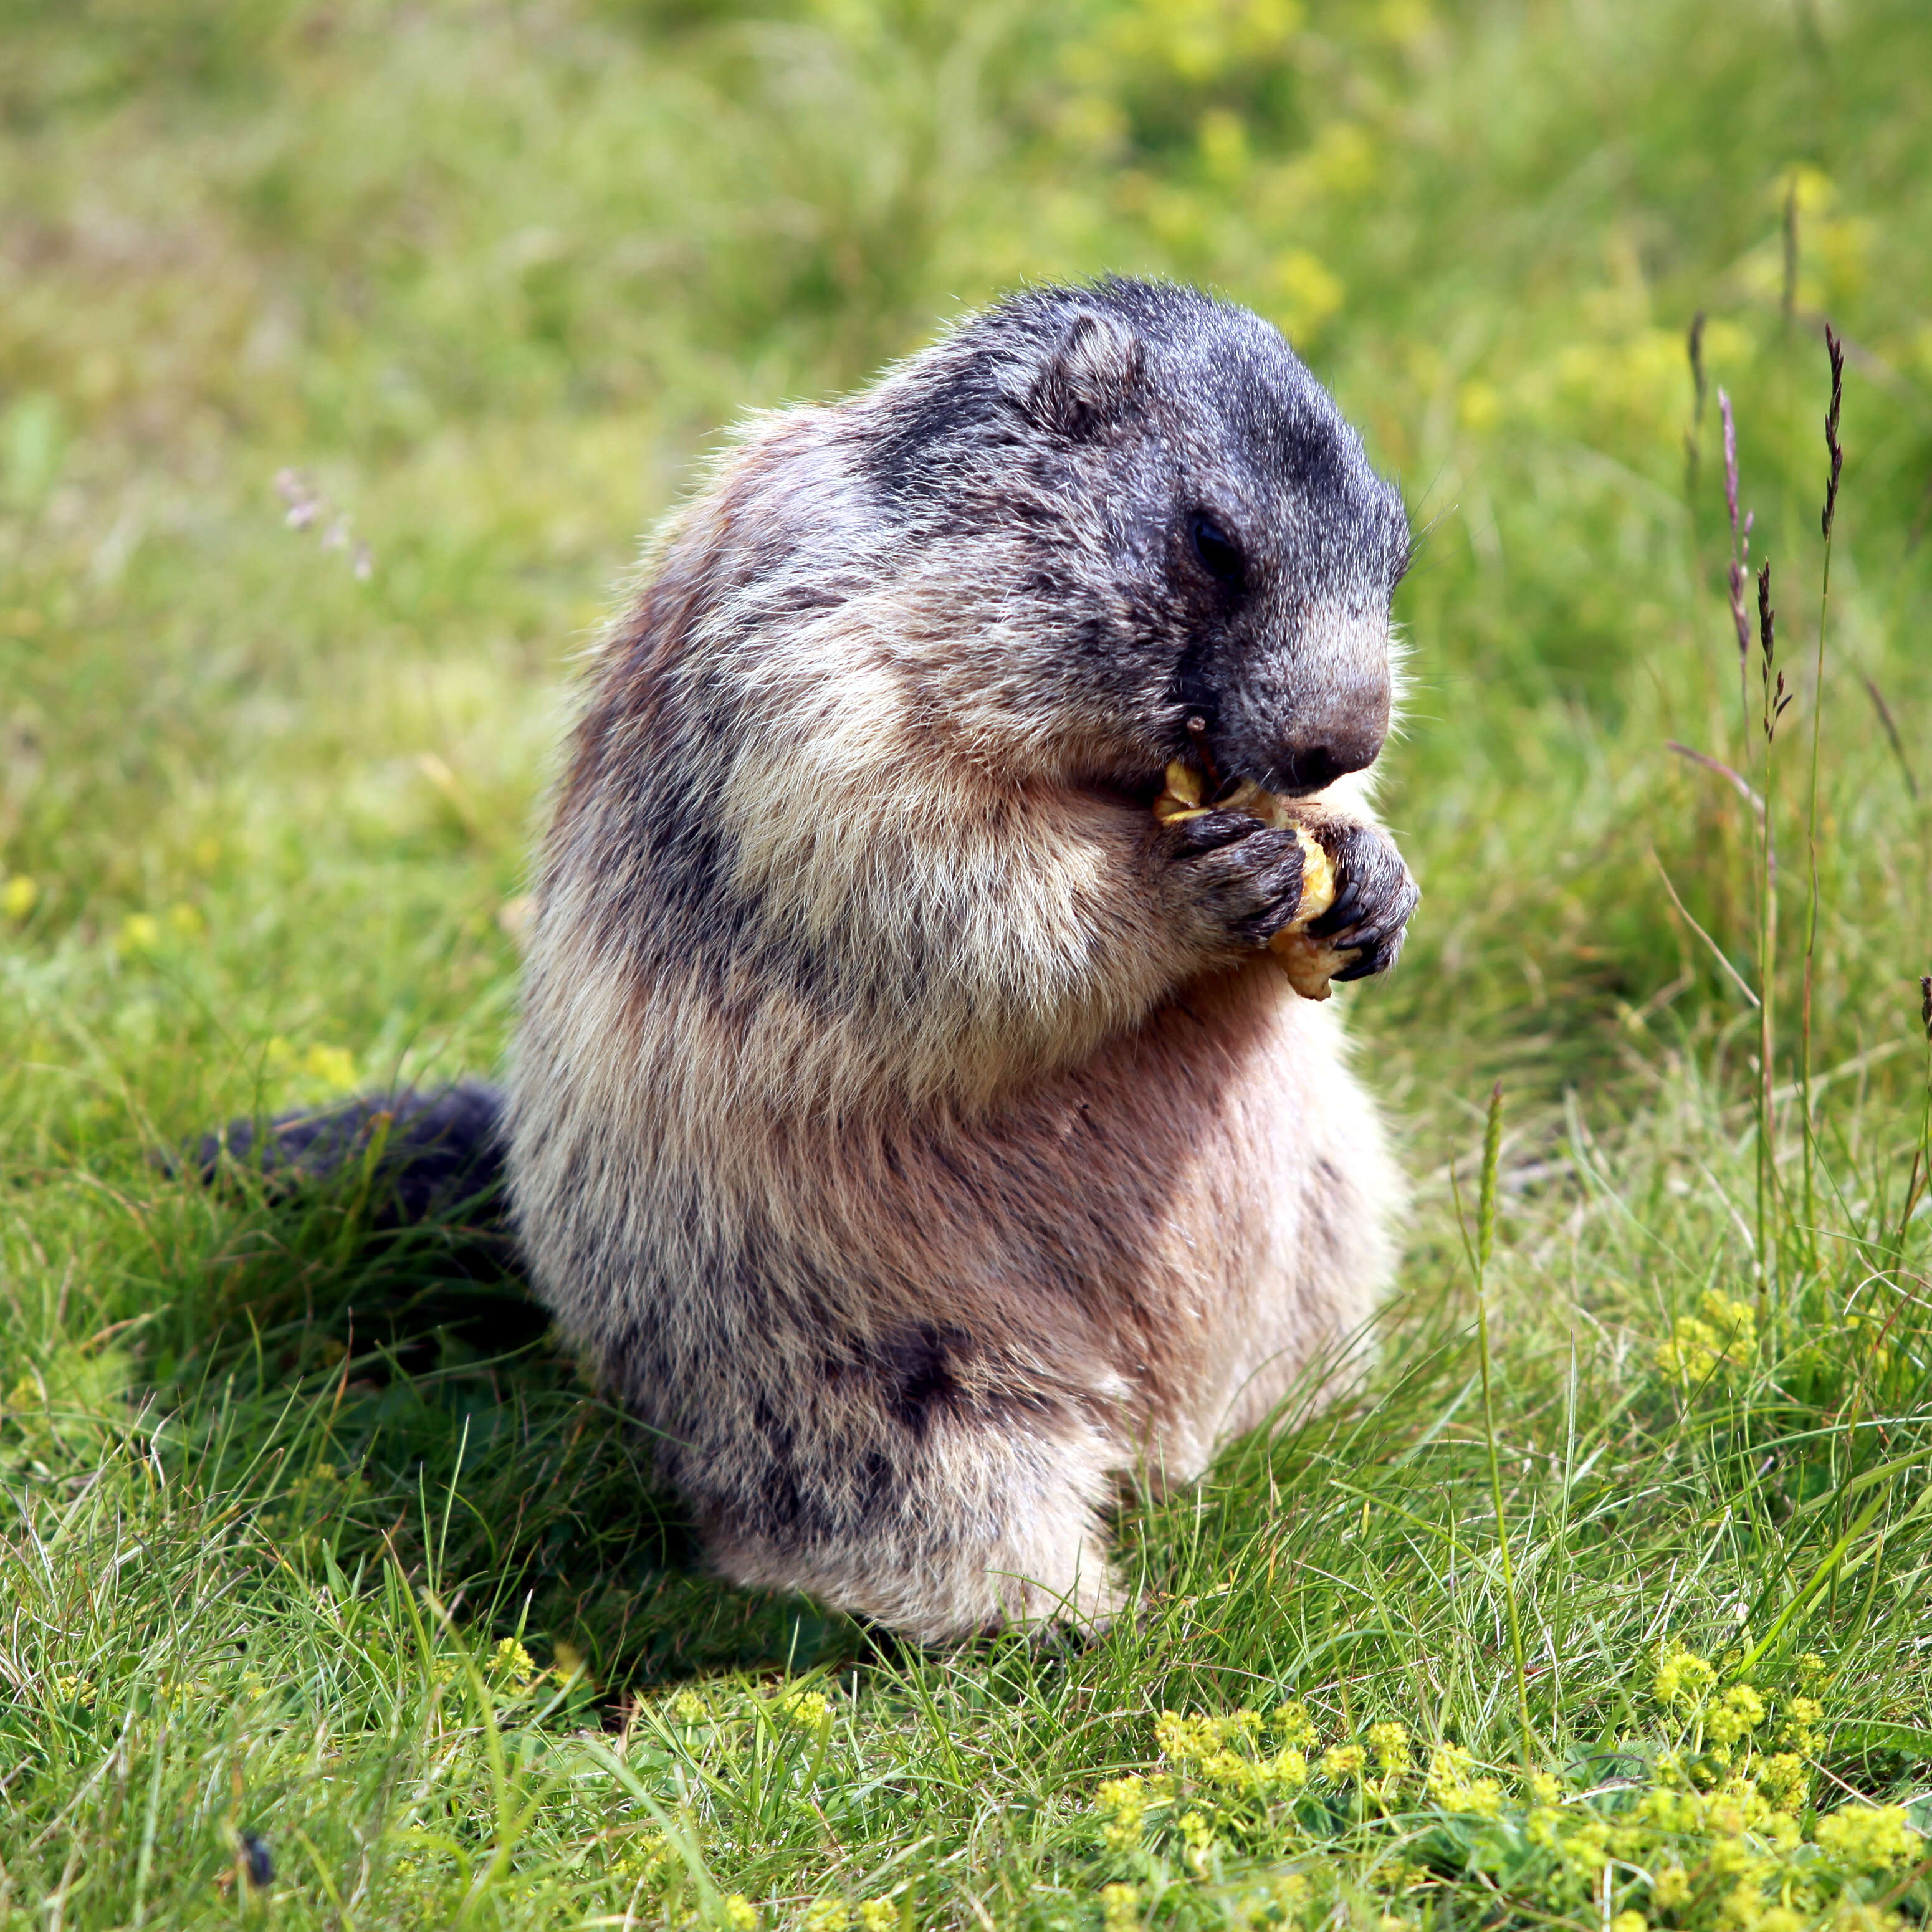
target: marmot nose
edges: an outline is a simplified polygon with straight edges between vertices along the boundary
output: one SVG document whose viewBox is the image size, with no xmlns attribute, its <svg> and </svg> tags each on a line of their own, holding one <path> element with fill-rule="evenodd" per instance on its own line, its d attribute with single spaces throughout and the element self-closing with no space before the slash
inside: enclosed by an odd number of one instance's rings
<svg viewBox="0 0 1932 1932">
<path fill-rule="evenodd" d="M 1345 774 L 1366 768 L 1378 756 L 1384 735 L 1380 731 L 1333 729 L 1307 741 L 1291 737 L 1276 763 L 1276 776 L 1283 782 L 1276 788 L 1296 794 L 1319 791 Z"/>
</svg>

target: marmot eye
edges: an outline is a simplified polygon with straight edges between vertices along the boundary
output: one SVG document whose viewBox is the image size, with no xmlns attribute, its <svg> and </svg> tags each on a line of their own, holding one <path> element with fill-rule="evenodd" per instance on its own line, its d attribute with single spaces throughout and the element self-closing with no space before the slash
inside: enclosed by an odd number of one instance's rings
<svg viewBox="0 0 1932 1932">
<path fill-rule="evenodd" d="M 1210 518 L 1198 513 L 1191 520 L 1191 532 L 1196 556 L 1209 574 L 1226 588 L 1238 591 L 1243 587 L 1245 571 L 1244 556 L 1236 543 Z"/>
</svg>

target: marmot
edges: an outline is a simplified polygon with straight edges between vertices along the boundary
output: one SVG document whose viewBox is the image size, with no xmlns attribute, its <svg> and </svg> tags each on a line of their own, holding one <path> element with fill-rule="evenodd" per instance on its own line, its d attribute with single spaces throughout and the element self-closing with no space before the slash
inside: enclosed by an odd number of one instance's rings
<svg viewBox="0 0 1932 1932">
<path fill-rule="evenodd" d="M 1388 1272 L 1398 1181 L 1369 1097 L 1348 1071 L 1336 1011 L 1297 997 L 1264 948 L 1297 911 L 1304 863 L 1294 832 L 1225 809 L 1161 824 L 1150 810 L 1172 760 L 1289 796 L 1334 864 L 1340 896 L 1317 928 L 1359 978 L 1394 963 L 1418 892 L 1365 797 L 1392 711 L 1389 600 L 1411 549 L 1405 510 L 1330 398 L 1274 329 L 1250 312 L 1178 286 L 1113 280 L 1026 291 L 977 316 L 854 398 L 754 422 L 656 542 L 631 609 L 602 649 L 543 850 L 505 1141 L 511 1208 L 538 1293 L 655 1438 L 662 1471 L 694 1508 L 716 1569 L 742 1585 L 798 1590 L 928 1642 L 1055 1616 L 1098 1624 L 1121 1606 L 1103 1523 L 1124 1474 L 1186 1480 L 1362 1329 Z"/>
</svg>

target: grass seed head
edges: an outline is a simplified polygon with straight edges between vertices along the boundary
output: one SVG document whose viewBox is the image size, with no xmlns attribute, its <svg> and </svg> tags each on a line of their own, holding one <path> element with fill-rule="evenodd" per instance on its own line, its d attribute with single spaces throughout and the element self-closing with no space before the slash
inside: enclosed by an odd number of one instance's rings
<svg viewBox="0 0 1932 1932">
<path fill-rule="evenodd" d="M 1829 465 L 1827 490 L 1821 517 L 1822 536 L 1828 544 L 1832 540 L 1844 453 L 1838 436 L 1843 389 L 1844 351 L 1842 341 L 1828 322 L 1824 328 L 1831 370 L 1831 394 L 1824 426 Z"/>
<path fill-rule="evenodd" d="M 1723 426 L 1723 448 L 1726 500 L 1732 534 L 1732 554 L 1727 574 L 1730 605 L 1742 664 L 1748 658 L 1752 639 L 1746 604 L 1745 590 L 1754 512 L 1746 512 L 1740 524 L 1739 484 L 1734 410 L 1727 392 L 1720 387 L 1718 394 Z"/>
<path fill-rule="evenodd" d="M 1701 463 L 1701 437 L 1708 398 L 1708 380 L 1703 354 L 1703 339 L 1707 315 L 1701 309 L 1696 312 L 1689 327 L 1687 340 L 1688 354 L 1694 385 L 1694 413 L 1691 424 L 1684 434 L 1687 497 L 1695 497 Z"/>
</svg>

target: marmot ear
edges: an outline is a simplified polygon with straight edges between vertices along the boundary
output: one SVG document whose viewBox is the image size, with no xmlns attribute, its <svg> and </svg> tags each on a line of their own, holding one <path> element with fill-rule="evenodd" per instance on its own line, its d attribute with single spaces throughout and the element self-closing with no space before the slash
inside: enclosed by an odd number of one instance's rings
<svg viewBox="0 0 1932 1932">
<path fill-rule="evenodd" d="M 1128 406 L 1143 371 L 1142 345 L 1132 332 L 1111 318 L 1092 310 L 1082 310 L 1072 316 L 1032 386 L 1026 404 L 1028 413 L 1042 427 L 1071 437 L 1082 438 L 1115 421 Z"/>
</svg>

